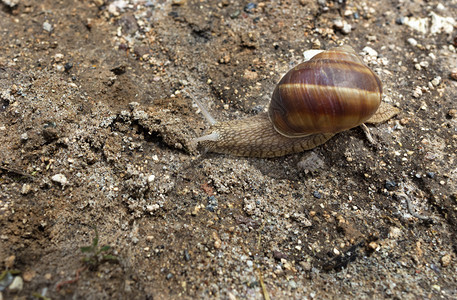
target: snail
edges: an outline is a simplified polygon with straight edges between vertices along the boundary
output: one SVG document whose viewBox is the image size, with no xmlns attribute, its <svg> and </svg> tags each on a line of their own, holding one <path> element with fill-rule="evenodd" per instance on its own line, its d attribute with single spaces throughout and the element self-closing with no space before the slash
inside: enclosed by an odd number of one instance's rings
<svg viewBox="0 0 457 300">
<path fill-rule="evenodd" d="M 364 64 L 351 47 L 344 45 L 324 51 L 316 55 L 309 60 L 294 67 L 283 76 L 273 92 L 268 111 L 247 118 L 222 122 L 216 122 L 202 106 L 198 104 L 212 126 L 208 134 L 193 140 L 209 152 L 225 153 L 238 156 L 261 157 L 275 157 L 300 152 L 311 149 L 324 143 L 337 133 L 367 123 L 380 123 L 389 119 L 398 113 L 398 109 L 381 101 L 382 95 L 382 85 L 380 80 L 374 72 Z"/>
</svg>

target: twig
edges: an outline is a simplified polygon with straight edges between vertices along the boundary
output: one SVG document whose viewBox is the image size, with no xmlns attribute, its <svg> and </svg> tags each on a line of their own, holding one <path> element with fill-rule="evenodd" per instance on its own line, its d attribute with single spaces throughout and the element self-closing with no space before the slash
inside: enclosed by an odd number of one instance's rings
<svg viewBox="0 0 457 300">
<path fill-rule="evenodd" d="M 360 126 L 363 131 L 365 134 L 367 139 L 371 144 L 375 144 L 376 143 L 370 132 L 369 128 L 368 128 L 363 122 Z"/>
<path fill-rule="evenodd" d="M 59 291 L 60 291 L 60 288 L 64 285 L 71 284 L 77 282 L 79 279 L 80 272 L 85 271 L 83 270 L 87 269 L 87 266 L 85 266 L 80 268 L 76 271 L 76 275 L 74 279 L 61 282 L 56 285 L 56 290 Z"/>
<path fill-rule="evenodd" d="M 259 268 L 258 272 L 259 280 L 263 295 L 264 299 L 266 300 L 270 300 L 270 298 L 268 292 L 264 283 L 262 274 Z"/>
<path fill-rule="evenodd" d="M 3 170 L 5 172 L 17 175 L 22 176 L 28 179 L 33 180 L 35 179 L 32 175 L 25 173 L 17 169 L 9 167 L 4 166 L 0 166 L 0 170 Z"/>
</svg>

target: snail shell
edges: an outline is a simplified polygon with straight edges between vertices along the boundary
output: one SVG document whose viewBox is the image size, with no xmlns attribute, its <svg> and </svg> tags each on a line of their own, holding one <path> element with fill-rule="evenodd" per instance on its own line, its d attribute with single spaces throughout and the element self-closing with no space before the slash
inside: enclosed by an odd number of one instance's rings
<svg viewBox="0 0 457 300">
<path fill-rule="evenodd" d="M 361 61 L 352 48 L 348 46 L 343 46 L 320 53 L 308 61 L 300 64 L 291 70 L 280 80 L 273 93 L 269 108 L 269 116 L 275 129 L 280 133 L 289 137 L 300 137 L 315 133 L 337 133 L 358 126 L 370 118 L 377 110 L 381 102 L 382 86 L 378 76 Z"/>
<path fill-rule="evenodd" d="M 274 90 L 268 111 L 249 118 L 216 123 L 209 129 L 211 133 L 194 140 L 210 152 L 227 153 L 240 156 L 272 157 L 295 153 L 310 149 L 324 143 L 336 133 L 358 126 L 365 122 L 376 123 L 385 121 L 398 113 L 398 109 L 381 102 L 382 92 L 382 85 L 375 73 L 364 64 L 351 47 L 347 46 L 341 46 L 323 52 L 290 70 L 280 81 Z"/>
</svg>

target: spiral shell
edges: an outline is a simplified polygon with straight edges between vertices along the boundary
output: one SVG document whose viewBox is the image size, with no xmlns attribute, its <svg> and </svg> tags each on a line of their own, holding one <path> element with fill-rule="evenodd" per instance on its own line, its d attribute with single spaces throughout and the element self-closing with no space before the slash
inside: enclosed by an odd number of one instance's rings
<svg viewBox="0 0 457 300">
<path fill-rule="evenodd" d="M 288 137 L 300 137 L 318 133 L 337 133 L 358 126 L 370 118 L 377 110 L 381 102 L 382 85 L 379 79 L 373 71 L 365 65 L 350 46 L 341 46 L 323 52 L 315 56 L 310 60 L 299 65 L 292 69 L 280 80 L 273 93 L 268 112 L 270 120 L 278 133 Z"/>
</svg>

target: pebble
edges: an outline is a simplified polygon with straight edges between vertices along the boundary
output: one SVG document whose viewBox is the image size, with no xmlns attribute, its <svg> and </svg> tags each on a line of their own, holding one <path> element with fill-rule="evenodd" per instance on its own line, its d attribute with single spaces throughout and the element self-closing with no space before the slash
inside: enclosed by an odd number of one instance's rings
<svg viewBox="0 0 457 300">
<path fill-rule="evenodd" d="M 51 177 L 52 182 L 53 181 L 60 184 L 60 185 L 65 186 L 68 182 L 68 181 L 65 175 L 61 174 L 57 174 Z"/>
<path fill-rule="evenodd" d="M 253 11 L 257 6 L 257 4 L 252 2 L 248 3 L 244 8 L 244 11 L 249 14 L 252 13 L 253 13 Z"/>
<path fill-rule="evenodd" d="M 404 24 L 415 30 L 420 32 L 424 34 L 427 33 L 429 19 L 427 18 L 404 17 L 403 19 L 402 17 L 400 23 L 397 22 L 397 24 Z"/>
<path fill-rule="evenodd" d="M 49 22 L 45 21 L 43 24 L 43 30 L 48 31 L 46 32 L 51 32 L 53 28 L 51 24 Z"/>
<path fill-rule="evenodd" d="M 60 53 L 56 53 L 58 54 L 55 54 L 54 58 L 56 62 L 61 62 L 63 60 L 64 56 L 64 55 Z"/>
<path fill-rule="evenodd" d="M 4 264 L 5 262 L 5 266 L 8 270 L 9 269 L 13 268 L 15 261 L 16 257 L 13 255 L 12 255 L 7 258 L 6 257 Z"/>
<path fill-rule="evenodd" d="M 335 20 L 334 20 L 333 24 L 336 29 L 341 30 L 343 28 L 344 24 L 343 20 L 341 19 L 337 19 Z"/>
<path fill-rule="evenodd" d="M 455 69 L 452 69 L 450 75 L 451 79 L 456 80 L 457 82 L 457 68 L 453 68 Z"/>
<path fill-rule="evenodd" d="M 369 248 L 374 251 L 378 251 L 379 249 L 379 245 L 375 242 L 370 242 L 368 245 Z"/>
<path fill-rule="evenodd" d="M 372 48 L 367 46 L 365 47 L 364 47 L 362 51 L 367 54 L 367 55 L 376 57 L 378 56 L 378 52 Z"/>
<path fill-rule="evenodd" d="M 27 195 L 31 190 L 31 185 L 29 184 L 23 184 L 22 188 L 21 189 L 21 194 L 23 195 Z"/>
<path fill-rule="evenodd" d="M 442 77 L 438 76 L 434 78 L 431 82 L 435 87 L 439 85 L 441 81 L 441 78 Z"/>
<path fill-rule="evenodd" d="M 433 12 L 430 13 L 431 19 L 430 33 L 433 34 L 444 32 L 448 34 L 452 33 L 454 29 L 454 26 L 457 25 L 456 21 L 451 17 L 442 17 Z"/>
<path fill-rule="evenodd" d="M 446 267 L 450 265 L 451 261 L 451 255 L 448 254 L 444 255 L 441 259 L 441 263 L 442 267 Z"/>
<path fill-rule="evenodd" d="M 415 98 L 417 98 L 421 97 L 423 93 L 422 94 L 422 90 L 421 87 L 416 87 L 414 91 L 413 92 L 412 96 Z"/>
<path fill-rule="evenodd" d="M 399 238 L 402 234 L 402 232 L 400 228 L 396 227 L 390 227 L 389 232 L 389 237 L 394 239 Z"/>
<path fill-rule="evenodd" d="M 417 40 L 413 38 L 408 38 L 407 41 L 410 45 L 414 47 L 415 46 L 418 44 Z"/>
<path fill-rule="evenodd" d="M 395 189 L 397 185 L 395 181 L 391 180 L 386 180 L 385 183 L 385 185 L 384 185 L 387 190 L 391 191 Z"/>
<path fill-rule="evenodd" d="M 435 173 L 434 172 L 430 172 L 430 171 L 426 173 L 427 177 L 431 178 L 431 179 L 435 178 Z"/>
<path fill-rule="evenodd" d="M 289 283 L 289 287 L 292 289 L 296 289 L 297 288 L 297 284 L 294 280 L 290 280 Z"/>
<path fill-rule="evenodd" d="M 429 62 L 425 61 L 422 61 L 418 64 L 423 68 L 428 68 L 429 66 Z"/>
<path fill-rule="evenodd" d="M 152 175 L 149 175 L 147 179 L 148 183 L 150 183 L 154 181 L 155 179 L 155 175 L 151 174 Z"/>
<path fill-rule="evenodd" d="M 15 276 L 13 280 L 11 284 L 10 284 L 8 288 L 10 291 L 17 292 L 21 291 L 23 288 L 23 281 L 22 277 L 18 276 Z"/>
<path fill-rule="evenodd" d="M 397 25 L 401 25 L 405 24 L 405 17 L 398 17 L 395 21 Z"/>
<path fill-rule="evenodd" d="M 25 142 L 26 141 L 29 139 L 27 132 L 26 132 L 22 134 L 21 135 L 20 137 L 21 141 Z"/>
<path fill-rule="evenodd" d="M 218 201 L 215 196 L 211 196 L 209 197 L 208 198 L 208 203 L 206 207 L 206 208 L 208 211 L 213 212 L 217 209 L 218 205 Z"/>
<path fill-rule="evenodd" d="M 72 63 L 65 63 L 64 68 L 66 72 L 68 72 L 72 69 L 73 65 Z"/>
<path fill-rule="evenodd" d="M 313 194 L 314 197 L 318 199 L 321 199 L 322 197 L 321 193 L 318 191 L 314 191 Z"/>
<path fill-rule="evenodd" d="M 148 212 L 153 212 L 159 209 L 161 207 L 157 204 L 152 204 L 154 205 L 147 205 L 146 208 Z"/>
<path fill-rule="evenodd" d="M 2 0 L 3 3 L 11 8 L 16 7 L 14 6 L 18 5 L 20 0 Z"/>
<path fill-rule="evenodd" d="M 189 250 L 184 250 L 184 260 L 186 261 L 190 261 L 191 259 L 190 255 L 188 251 Z"/>
<path fill-rule="evenodd" d="M 336 29 L 340 31 L 344 34 L 348 34 L 351 32 L 352 28 L 352 26 L 348 23 L 345 21 L 341 19 L 338 19 L 334 20 L 333 24 L 335 28 Z"/>
<path fill-rule="evenodd" d="M 36 272 L 32 270 L 33 271 L 26 271 L 23 273 L 23 277 L 24 281 L 29 282 L 36 276 Z"/>
<path fill-rule="evenodd" d="M 454 118 L 457 117 L 457 109 L 450 109 L 447 114 L 450 118 Z"/>
<path fill-rule="evenodd" d="M 58 63 L 55 67 L 57 72 L 63 72 L 65 70 L 63 65 L 59 64 Z"/>
<path fill-rule="evenodd" d="M 346 22 L 341 30 L 342 33 L 347 35 L 348 34 L 351 32 L 352 28 L 353 27 L 349 24 L 347 23 Z"/>
</svg>

